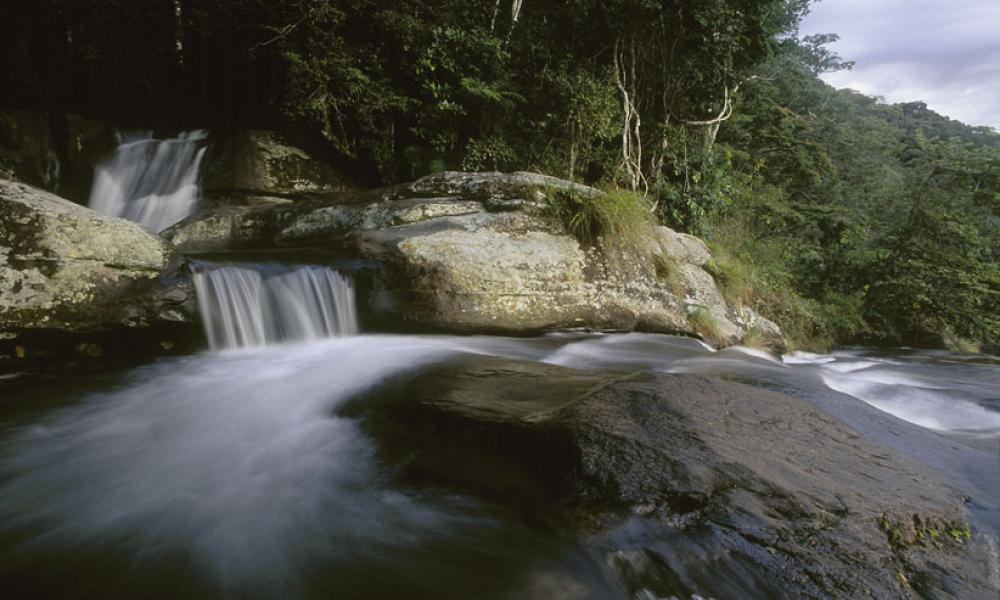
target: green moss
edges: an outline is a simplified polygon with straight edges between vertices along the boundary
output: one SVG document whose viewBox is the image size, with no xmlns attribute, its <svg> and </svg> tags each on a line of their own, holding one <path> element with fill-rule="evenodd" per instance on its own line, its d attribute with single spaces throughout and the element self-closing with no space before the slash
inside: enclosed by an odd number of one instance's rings
<svg viewBox="0 0 1000 600">
<path fill-rule="evenodd" d="M 924 545 L 928 543 L 935 547 L 940 547 L 943 540 L 950 540 L 958 544 L 963 544 L 971 539 L 971 529 L 967 523 L 959 521 L 949 521 L 933 518 L 922 518 L 917 515 L 905 518 L 901 522 L 884 515 L 879 520 L 879 528 L 886 533 L 890 546 L 897 550 L 901 550 L 917 544 Z"/>
<path fill-rule="evenodd" d="M 880 521 L 880 527 L 887 535 L 890 546 L 894 548 L 902 548 L 908 545 L 903 534 L 901 526 L 890 521 L 887 516 L 883 515 Z"/>
<path fill-rule="evenodd" d="M 947 532 L 948 536 L 956 542 L 959 543 L 963 543 L 971 539 L 971 531 L 968 525 L 950 528 Z"/>
</svg>

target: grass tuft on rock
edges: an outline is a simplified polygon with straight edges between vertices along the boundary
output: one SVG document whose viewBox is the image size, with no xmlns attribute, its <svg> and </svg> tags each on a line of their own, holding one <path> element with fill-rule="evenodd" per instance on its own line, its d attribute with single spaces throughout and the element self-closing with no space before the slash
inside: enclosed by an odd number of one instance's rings
<svg viewBox="0 0 1000 600">
<path fill-rule="evenodd" d="M 772 351 L 770 344 L 769 345 L 770 338 L 760 326 L 755 324 L 748 329 L 746 333 L 740 341 L 741 345 L 748 347 Z"/>
<path fill-rule="evenodd" d="M 627 247 L 641 247 L 649 235 L 655 219 L 651 203 L 641 195 L 631 191 L 619 190 L 596 193 L 571 189 L 551 189 L 546 191 L 549 210 L 582 244 L 595 245 L 600 241 L 618 243 Z"/>
<path fill-rule="evenodd" d="M 683 299 L 686 291 L 679 264 L 674 257 L 664 254 L 656 254 L 652 257 L 655 274 L 658 282 L 666 288 L 678 299 Z"/>
<path fill-rule="evenodd" d="M 705 338 L 710 339 L 720 339 L 722 336 L 722 328 L 718 319 L 707 309 L 703 307 L 697 307 L 688 314 L 688 321 L 692 328 Z"/>
</svg>

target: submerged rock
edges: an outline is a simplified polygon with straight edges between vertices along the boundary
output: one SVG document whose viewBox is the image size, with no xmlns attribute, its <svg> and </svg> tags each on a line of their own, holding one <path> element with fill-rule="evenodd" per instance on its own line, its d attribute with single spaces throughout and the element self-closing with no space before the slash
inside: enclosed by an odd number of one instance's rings
<svg viewBox="0 0 1000 600">
<path fill-rule="evenodd" d="M 651 375 L 605 371 L 577 371 L 561 367 L 478 356 L 430 369 L 351 406 L 378 441 L 383 459 L 395 468 L 399 479 L 411 485 L 452 487 L 515 508 L 533 522 L 541 521 L 588 546 L 633 597 L 777 597 L 966 598 L 997 596 L 995 554 L 974 536 L 967 540 L 968 524 L 961 498 L 933 473 L 860 436 L 805 401 L 751 387 L 693 375 Z"/>
<path fill-rule="evenodd" d="M 66 331 L 88 331 L 147 325 L 156 319 L 183 320 L 182 308 L 189 300 L 187 278 L 171 270 L 177 264 L 168 243 L 134 223 L 101 214 L 25 184 L 0 180 L 0 330 L 9 333 L 27 330 L 50 329 Z"/>
</svg>

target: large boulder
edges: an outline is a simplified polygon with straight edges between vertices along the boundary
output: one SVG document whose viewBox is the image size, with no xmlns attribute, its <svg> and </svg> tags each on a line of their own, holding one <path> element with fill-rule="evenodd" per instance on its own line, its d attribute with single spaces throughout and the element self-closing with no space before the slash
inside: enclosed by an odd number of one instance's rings
<svg viewBox="0 0 1000 600">
<path fill-rule="evenodd" d="M 349 407 L 378 442 L 381 456 L 402 483 L 450 488 L 494 501 L 585 544 L 633 598 L 706 597 L 996 598 L 998 588 L 994 549 L 970 530 L 962 497 L 930 471 L 862 437 L 807 402 L 761 389 L 695 375 L 657 375 L 603 371 L 577 371 L 557 366 L 488 357 L 469 357 L 399 380 Z"/>
<path fill-rule="evenodd" d="M 610 330 L 640 330 L 693 333 L 720 344 L 734 344 L 760 324 L 776 329 L 769 321 L 726 304 L 711 275 L 703 269 L 712 256 L 701 240 L 661 227 L 650 227 L 645 244 L 625 245 L 611 239 L 587 246 L 571 235 L 550 210 L 551 195 L 566 191 L 585 196 L 602 194 L 598 190 L 533 173 L 441 173 L 393 189 L 368 202 L 313 208 L 292 219 L 276 239 L 287 245 L 348 234 L 357 251 L 381 267 L 380 289 L 375 292 L 388 311 L 419 327 L 467 332 L 490 331 L 520 334 L 574 327 Z M 771 339 L 771 349 L 781 350 L 780 336 Z"/>
<path fill-rule="evenodd" d="M 776 326 L 746 308 L 728 305 L 705 267 L 712 257 L 702 240 L 661 227 L 650 227 L 642 242 L 627 245 L 611 238 L 585 245 L 552 213 L 553 196 L 567 191 L 579 197 L 602 195 L 595 189 L 535 173 L 478 173 L 444 172 L 389 189 L 301 198 L 290 204 L 263 203 L 210 208 L 163 233 L 183 250 L 213 250 L 252 246 L 322 246 L 357 255 L 377 267 L 369 298 L 387 320 L 411 329 L 526 334 L 555 329 L 576 328 L 693 333 L 716 344 L 735 344 L 751 332 L 767 331 L 775 335 L 753 337 L 779 352 L 784 343 Z"/>
<path fill-rule="evenodd" d="M 129 221 L 100 214 L 89 209 L 25 184 L 0 179 L 0 331 L 10 334 L 25 330 L 48 329 L 67 331 L 84 331 L 147 325 L 158 318 L 182 319 L 180 308 L 189 301 L 183 278 L 171 277 L 168 268 L 171 264 L 172 251 L 164 240 Z"/>
<path fill-rule="evenodd" d="M 350 181 L 326 163 L 316 159 L 302 147 L 290 144 L 281 134 L 272 131 L 250 130 L 225 135 L 214 138 L 203 163 L 203 190 L 208 196 L 220 199 L 229 196 L 248 196 L 260 199 L 280 198 L 292 195 L 341 191 L 352 188 Z M 226 200 L 232 203 L 233 197 Z"/>
</svg>

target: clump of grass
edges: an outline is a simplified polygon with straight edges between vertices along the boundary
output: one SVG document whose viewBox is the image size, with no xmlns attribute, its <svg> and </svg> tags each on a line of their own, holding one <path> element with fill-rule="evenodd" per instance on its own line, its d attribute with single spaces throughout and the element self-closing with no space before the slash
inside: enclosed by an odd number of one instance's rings
<svg viewBox="0 0 1000 600">
<path fill-rule="evenodd" d="M 759 325 L 754 325 L 747 330 L 747 331 L 740 341 L 741 344 L 748 347 L 761 349 L 770 351 L 771 347 L 769 343 L 769 337 Z"/>
<path fill-rule="evenodd" d="M 846 339 L 851 339 L 864 333 L 868 329 L 862 317 L 863 293 L 846 294 L 828 290 L 821 299 L 806 297 L 796 292 L 796 283 L 792 266 L 795 258 L 781 239 L 755 236 L 750 228 L 740 220 L 720 219 L 709 224 L 704 234 L 716 258 L 704 267 L 716 280 L 724 297 L 731 303 L 738 300 L 779 325 L 787 342 L 788 350 L 805 349 L 823 351 Z"/>
<path fill-rule="evenodd" d="M 748 276 L 744 264 L 723 251 L 716 250 L 713 259 L 706 263 L 703 267 L 715 280 L 726 302 L 731 305 L 746 303 L 749 298 Z"/>
<path fill-rule="evenodd" d="M 679 265 L 676 259 L 666 254 L 654 254 L 652 258 L 656 277 L 660 284 L 667 288 L 673 295 L 679 299 L 683 298 L 686 292 Z"/>
<path fill-rule="evenodd" d="M 982 346 L 977 342 L 963 338 L 955 334 L 950 328 L 946 328 L 942 335 L 942 341 L 946 348 L 954 352 L 963 353 L 978 353 L 982 351 Z"/>
<path fill-rule="evenodd" d="M 707 309 L 703 307 L 697 307 L 688 314 L 687 319 L 692 328 L 700 334 L 703 338 L 710 339 L 720 339 L 722 336 L 722 329 L 719 320 Z"/>
<path fill-rule="evenodd" d="M 650 202 L 639 194 L 622 190 L 595 193 L 571 188 L 566 190 L 561 189 L 549 190 L 545 193 L 550 210 L 578 240 L 587 245 L 595 245 L 598 241 L 615 242 L 625 246 L 637 247 L 642 245 L 655 221 Z"/>
</svg>

